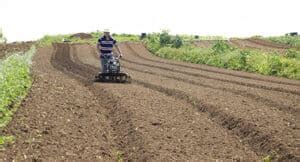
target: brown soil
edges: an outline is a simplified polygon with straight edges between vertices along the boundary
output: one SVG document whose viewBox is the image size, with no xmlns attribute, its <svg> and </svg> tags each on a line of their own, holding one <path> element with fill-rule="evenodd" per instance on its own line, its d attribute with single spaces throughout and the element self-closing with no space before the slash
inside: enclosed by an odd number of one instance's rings
<svg viewBox="0 0 300 162">
<path fill-rule="evenodd" d="M 232 45 L 240 48 L 249 49 L 255 49 L 262 50 L 268 52 L 277 52 L 283 54 L 285 53 L 287 48 L 286 48 L 282 46 L 277 46 L 277 44 L 275 43 L 265 41 L 265 40 L 253 38 L 249 38 L 251 39 L 230 39 L 230 41 L 229 41 Z"/>
<path fill-rule="evenodd" d="M 248 41 L 258 44 L 268 47 L 270 47 L 280 49 L 286 49 L 290 47 L 290 46 L 283 44 L 277 43 L 262 39 L 256 38 L 251 38 L 247 39 Z"/>
<path fill-rule="evenodd" d="M 74 34 L 70 37 L 72 38 L 76 38 L 85 39 L 91 39 L 92 37 L 92 35 L 91 34 L 83 33 L 76 33 L 78 34 Z"/>
<path fill-rule="evenodd" d="M 253 49 L 262 50 L 268 52 L 277 52 L 281 54 L 282 54 L 286 53 L 287 49 L 291 48 L 290 46 L 273 42 L 270 41 L 257 38 L 240 39 L 234 38 L 227 41 L 230 44 L 236 47 L 244 49 Z M 193 42 L 195 46 L 203 48 L 212 48 L 212 47 L 216 41 L 214 40 L 200 40 L 202 41 L 197 41 Z"/>
<path fill-rule="evenodd" d="M 203 65 L 197 65 L 162 59 L 150 54 L 140 43 L 121 43 L 120 47 L 125 56 L 122 63 L 124 71 L 129 72 L 133 79 L 133 84 L 113 84 L 93 83 L 93 76 L 98 72 L 99 62 L 95 47 L 87 45 L 56 44 L 52 47 L 42 48 L 35 57 L 33 70 L 34 82 L 30 94 L 23 103 L 13 120 L 2 133 L 17 136 L 15 144 L 9 146 L 0 153 L 2 159 L 12 159 L 23 160 L 27 158 L 32 159 L 71 159 L 78 160 L 89 159 L 111 161 L 121 158 L 127 161 L 168 161 L 172 160 L 187 161 L 222 159 L 234 159 L 257 160 L 267 155 L 271 155 L 280 160 L 299 160 L 299 153 L 297 141 L 299 133 L 296 119 L 299 119 L 300 82 L 298 81 L 220 69 Z"/>
<path fill-rule="evenodd" d="M 203 48 L 212 48 L 212 46 L 217 42 L 214 40 L 198 40 L 200 41 L 195 41 L 193 42 L 195 46 Z"/>
<path fill-rule="evenodd" d="M 23 42 L 21 43 L 14 43 L 4 44 L 0 44 L 0 59 L 8 55 L 9 53 L 14 52 L 26 51 L 30 49 L 29 48 L 33 45 L 33 42 Z"/>
<path fill-rule="evenodd" d="M 262 50 L 268 52 L 277 52 L 281 54 L 285 54 L 287 50 L 287 49 L 294 48 L 298 50 L 300 50 L 300 47 L 298 46 L 295 47 L 291 46 L 285 44 L 277 43 L 270 41 L 262 39 L 256 38 L 249 38 L 247 39 L 230 39 L 230 41 L 229 41 L 231 44 L 240 48 L 244 48 L 257 49 Z"/>
</svg>

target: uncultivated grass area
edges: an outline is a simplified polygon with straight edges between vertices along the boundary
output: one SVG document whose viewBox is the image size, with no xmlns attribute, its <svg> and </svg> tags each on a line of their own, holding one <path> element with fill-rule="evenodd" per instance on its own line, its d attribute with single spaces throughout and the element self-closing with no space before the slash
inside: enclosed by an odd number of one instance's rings
<svg viewBox="0 0 300 162">
<path fill-rule="evenodd" d="M 0 60 L 0 90 L 1 88 L 0 95 L 0 130 L 4 127 L 11 121 L 13 113 L 14 113 L 24 97 L 26 96 L 30 88 L 32 83 L 31 79 L 30 72 L 31 61 L 32 57 L 36 51 L 36 47 L 32 47 L 30 50 L 24 53 L 21 52 L 12 54 L 8 57 L 3 60 Z M 4 136 L 0 135 L 0 145 L 2 145 L 8 142 L 8 143 L 12 142 L 14 138 L 11 136 Z"/>
</svg>

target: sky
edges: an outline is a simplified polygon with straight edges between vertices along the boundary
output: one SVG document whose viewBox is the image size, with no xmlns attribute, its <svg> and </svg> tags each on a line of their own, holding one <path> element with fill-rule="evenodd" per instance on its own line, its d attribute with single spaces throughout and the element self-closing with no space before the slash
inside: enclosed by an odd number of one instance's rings
<svg viewBox="0 0 300 162">
<path fill-rule="evenodd" d="M 172 34 L 216 35 L 230 37 L 246 37 L 256 35 L 270 36 L 273 35 L 281 35 L 288 32 L 300 32 L 300 0 L 0 0 L 0 27 L 8 41 L 20 41 L 35 40 L 40 38 L 45 35 L 85 32 L 107 29 L 114 33 L 127 33 L 138 34 L 142 32 L 158 32 L 164 29 L 170 30 Z"/>
</svg>

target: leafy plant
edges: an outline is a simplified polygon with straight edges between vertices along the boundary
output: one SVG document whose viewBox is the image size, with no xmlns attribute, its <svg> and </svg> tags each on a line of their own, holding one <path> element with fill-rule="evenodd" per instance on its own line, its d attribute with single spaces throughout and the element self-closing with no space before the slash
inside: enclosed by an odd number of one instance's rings
<svg viewBox="0 0 300 162">
<path fill-rule="evenodd" d="M 12 144 L 14 142 L 15 138 L 12 136 L 0 136 L 0 146 L 3 145 L 8 144 Z"/>
</svg>

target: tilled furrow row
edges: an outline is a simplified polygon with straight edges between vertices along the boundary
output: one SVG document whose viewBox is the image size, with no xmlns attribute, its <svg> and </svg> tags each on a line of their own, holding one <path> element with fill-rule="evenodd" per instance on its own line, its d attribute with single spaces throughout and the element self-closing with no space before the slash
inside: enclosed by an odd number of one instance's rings
<svg viewBox="0 0 300 162">
<path fill-rule="evenodd" d="M 209 76 L 198 73 L 189 72 L 166 67 L 159 66 L 150 64 L 137 62 L 126 59 L 124 59 L 125 61 L 139 65 L 155 68 L 157 68 L 165 70 L 182 74 L 185 74 L 197 77 L 199 77 L 213 80 L 220 81 L 222 82 L 235 84 L 250 87 L 257 88 L 261 89 L 274 91 L 287 93 L 291 94 L 298 95 L 300 96 L 300 91 L 294 91 L 278 87 L 271 87 L 263 85 L 256 84 L 243 82 L 232 80 L 230 80 L 219 78 Z"/>
<path fill-rule="evenodd" d="M 221 108 L 208 104 L 203 101 L 193 97 L 181 90 L 172 89 L 161 86 L 156 85 L 140 79 L 134 78 L 133 81 L 134 83 L 142 86 L 165 94 L 171 97 L 181 100 L 190 104 L 195 108 L 202 112 L 206 113 L 210 116 L 213 121 L 217 123 L 221 127 L 227 129 L 231 133 L 236 135 L 246 144 L 251 146 L 254 151 L 258 154 L 265 154 L 280 155 L 280 159 L 294 159 L 296 158 L 286 146 L 275 139 L 270 134 L 266 134 L 262 132 L 256 128 L 255 124 L 249 123 L 242 118 L 238 118 L 229 114 L 225 112 Z M 152 74 L 151 72 L 147 72 L 140 70 L 133 69 L 133 71 L 139 71 L 143 73 Z M 279 149 L 273 149 L 277 147 Z"/>
<path fill-rule="evenodd" d="M 98 72 L 97 68 L 89 66 L 82 65 L 78 63 L 79 59 L 76 55 L 73 55 L 73 59 L 77 62 L 72 62 L 70 51 L 70 46 L 67 44 L 55 44 L 54 46 L 56 50 L 55 51 L 52 58 L 51 63 L 55 68 L 63 72 L 73 78 L 77 80 L 89 88 L 92 93 L 96 96 L 98 96 L 102 103 L 102 107 L 106 108 L 109 112 L 109 118 L 107 119 L 111 121 L 111 126 L 113 129 L 114 134 L 113 137 L 117 145 L 116 148 L 112 148 L 113 153 L 116 157 L 119 156 L 125 159 L 130 159 L 133 151 L 137 153 L 134 154 L 138 155 L 143 153 L 143 140 L 133 126 L 131 122 L 131 118 L 130 113 L 126 113 L 126 108 L 122 107 L 114 97 L 104 88 L 100 86 L 92 86 L 93 80 L 92 76 Z"/>
<path fill-rule="evenodd" d="M 220 90 L 225 92 L 229 92 L 233 94 L 249 98 L 256 102 L 260 102 L 266 105 L 267 106 L 274 107 L 281 111 L 287 112 L 292 114 L 296 114 L 298 112 L 297 111 L 294 107 L 276 102 L 267 98 L 261 97 L 251 93 L 249 93 L 245 91 L 239 90 L 223 87 L 219 87 L 211 86 L 211 85 L 196 81 L 190 80 L 188 78 L 184 78 L 162 74 L 152 71 L 147 70 L 143 70 L 139 68 L 134 68 L 123 64 L 122 66 L 123 68 L 138 72 L 159 76 L 171 79 L 190 84 L 202 87 L 211 88 L 211 89 Z M 138 62 L 132 61 L 124 58 L 123 61 L 125 63 L 129 63 L 135 65 L 139 64 Z M 98 59 L 96 53 L 96 51 L 94 51 L 94 55 L 95 59 Z"/>
<path fill-rule="evenodd" d="M 294 159 L 298 158 L 294 155 L 290 153 L 292 152 L 286 147 L 286 145 L 272 138 L 272 135 L 263 133 L 259 130 L 257 130 L 255 125 L 251 123 L 246 122 L 241 118 L 234 117 L 221 110 L 221 108 L 206 104 L 206 103 L 198 99 L 194 98 L 187 94 L 182 91 L 175 90 L 152 84 L 139 80 L 134 80 L 135 83 L 143 86 L 150 89 L 158 91 L 172 97 L 183 100 L 190 104 L 201 112 L 208 113 L 212 120 L 218 124 L 222 127 L 226 129 L 231 133 L 236 135 L 240 138 L 242 142 L 248 145 L 259 155 L 267 155 L 265 154 L 271 155 L 274 157 L 278 156 L 279 160 L 283 160 Z"/>
<path fill-rule="evenodd" d="M 282 49 L 286 49 L 291 48 L 287 45 L 276 43 L 274 43 L 269 41 L 256 38 L 248 38 L 250 39 L 246 39 L 244 40 L 258 45 L 265 46 L 267 48 Z"/>
<path fill-rule="evenodd" d="M 219 74 L 222 74 L 235 77 L 239 77 L 241 78 L 254 80 L 267 82 L 280 84 L 287 85 L 296 86 L 300 86 L 300 83 L 293 83 L 280 81 L 267 79 L 265 78 L 261 78 L 252 76 L 248 76 L 224 71 L 211 69 L 207 69 L 205 68 L 192 66 L 178 63 L 171 62 L 166 60 L 161 59 L 163 58 L 155 59 L 151 59 L 141 55 L 132 47 L 132 44 L 126 43 L 124 44 L 132 51 L 133 51 L 134 56 L 135 56 L 140 59 L 156 63 L 160 63 L 170 65 L 187 68 L 203 71 L 208 72 Z"/>
<path fill-rule="evenodd" d="M 229 92 L 235 95 L 236 95 L 249 98 L 256 102 L 260 102 L 266 105 L 267 106 L 274 107 L 281 111 L 287 112 L 293 114 L 294 114 L 298 111 L 291 106 L 278 103 L 266 98 L 260 97 L 251 93 L 249 93 L 245 91 L 237 90 L 224 87 L 223 88 L 219 87 L 215 87 L 207 84 L 204 84 L 200 82 L 192 81 L 194 80 L 184 79 L 179 77 L 166 75 L 157 73 L 152 71 L 142 70 L 137 68 L 133 68 L 125 65 L 122 66 L 126 69 L 127 69 L 138 72 L 149 74 L 162 77 L 171 79 L 186 83 L 202 87 L 209 88 L 217 90 L 220 90 L 225 92 Z"/>
</svg>

